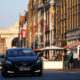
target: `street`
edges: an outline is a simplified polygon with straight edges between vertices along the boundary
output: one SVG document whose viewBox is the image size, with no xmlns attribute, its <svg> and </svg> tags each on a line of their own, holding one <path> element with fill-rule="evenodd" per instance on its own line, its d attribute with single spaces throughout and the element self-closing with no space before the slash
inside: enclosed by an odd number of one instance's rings
<svg viewBox="0 0 80 80">
<path fill-rule="evenodd" d="M 41 77 L 34 76 L 36 77 L 29 75 L 17 75 L 10 77 L 6 78 L 2 77 L 1 72 L 0 70 L 0 80 L 80 80 L 80 73 L 78 72 L 70 71 L 72 72 L 59 71 L 49 70 L 45 70 L 44 72 L 43 70 L 43 76 Z"/>
</svg>

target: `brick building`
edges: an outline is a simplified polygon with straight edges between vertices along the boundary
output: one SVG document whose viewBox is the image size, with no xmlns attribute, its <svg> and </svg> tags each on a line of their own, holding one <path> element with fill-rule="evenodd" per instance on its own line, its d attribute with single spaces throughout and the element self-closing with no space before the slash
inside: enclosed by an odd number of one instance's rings
<svg viewBox="0 0 80 80">
<path fill-rule="evenodd" d="M 28 26 L 28 47 L 31 47 L 35 49 L 35 48 L 38 49 L 45 47 L 54 45 L 55 43 L 54 39 L 55 35 L 54 37 L 55 25 L 55 19 L 54 21 L 55 17 L 55 0 L 50 0 L 52 1 L 48 0 L 29 0 L 28 11 L 28 22 L 27 20 L 28 24 L 27 22 Z M 35 30 L 35 34 L 34 36 L 34 31 Z M 34 25 L 35 25 L 35 29 L 34 29 Z"/>
<path fill-rule="evenodd" d="M 75 43 L 80 41 L 80 35 L 79 37 L 80 33 L 80 0 L 56 0 L 56 45 L 59 46 L 63 47 L 64 46 Z"/>
</svg>

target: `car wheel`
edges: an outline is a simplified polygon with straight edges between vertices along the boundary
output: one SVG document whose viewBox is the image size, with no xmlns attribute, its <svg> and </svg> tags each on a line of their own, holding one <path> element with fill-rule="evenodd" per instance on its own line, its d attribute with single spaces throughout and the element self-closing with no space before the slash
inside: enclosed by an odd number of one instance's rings
<svg viewBox="0 0 80 80">
<path fill-rule="evenodd" d="M 42 76 L 43 74 L 43 72 L 41 71 L 37 73 L 38 76 Z"/>
<path fill-rule="evenodd" d="M 6 70 L 2 70 L 2 76 L 4 77 L 8 77 L 9 76 Z"/>
<path fill-rule="evenodd" d="M 36 76 L 36 73 L 34 72 L 32 72 L 32 76 Z"/>
</svg>

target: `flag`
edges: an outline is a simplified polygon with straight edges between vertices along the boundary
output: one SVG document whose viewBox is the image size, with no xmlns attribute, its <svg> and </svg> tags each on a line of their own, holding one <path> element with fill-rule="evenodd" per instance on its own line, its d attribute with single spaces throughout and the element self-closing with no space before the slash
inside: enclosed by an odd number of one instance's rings
<svg viewBox="0 0 80 80">
<path fill-rule="evenodd" d="M 36 30 L 36 26 L 34 24 L 33 29 L 34 27 L 33 31 L 33 35 L 35 35 Z"/>
<path fill-rule="evenodd" d="M 20 30 L 18 34 L 19 38 L 20 41 L 22 37 L 21 30 L 22 32 L 22 29 L 20 25 Z"/>
<path fill-rule="evenodd" d="M 21 40 L 21 31 L 19 34 L 19 40 Z"/>
<path fill-rule="evenodd" d="M 26 38 L 27 36 L 27 30 L 26 29 L 22 29 L 22 38 Z"/>
<path fill-rule="evenodd" d="M 25 23 L 22 30 L 22 38 L 26 38 L 27 36 L 27 24 Z"/>
</svg>

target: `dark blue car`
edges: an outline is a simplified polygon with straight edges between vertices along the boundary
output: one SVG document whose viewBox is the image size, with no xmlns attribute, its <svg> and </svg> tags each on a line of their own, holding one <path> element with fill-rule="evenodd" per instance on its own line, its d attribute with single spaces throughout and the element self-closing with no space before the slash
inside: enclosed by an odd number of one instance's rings
<svg viewBox="0 0 80 80">
<path fill-rule="evenodd" d="M 9 76 L 11 74 L 16 74 L 20 73 L 18 74 L 22 73 L 23 75 L 23 73 L 28 74 L 30 74 L 42 76 L 42 60 L 39 59 L 35 53 L 31 48 L 14 48 L 12 49 L 8 49 L 6 53 L 6 56 L 5 56 L 3 61 L 2 64 L 3 62 L 2 67 L 2 75 L 5 77 Z"/>
<path fill-rule="evenodd" d="M 4 56 L 4 53 L 0 53 L 0 69 L 2 69 L 2 56 Z"/>
</svg>

